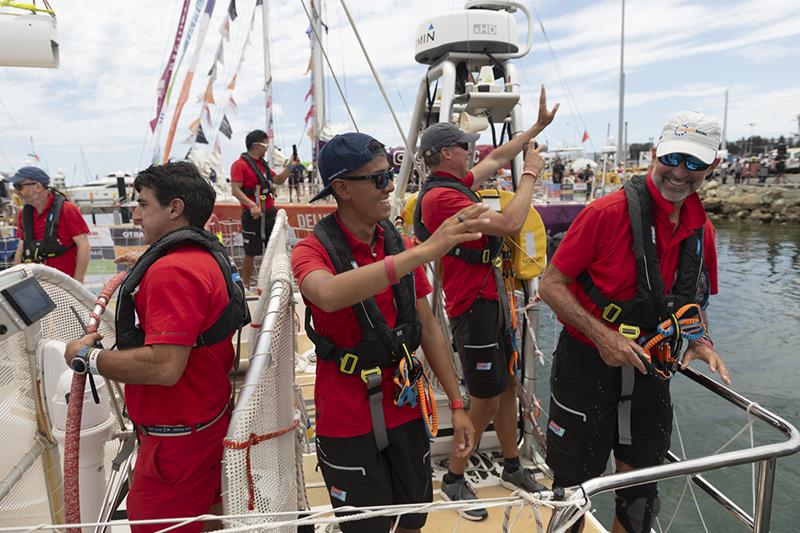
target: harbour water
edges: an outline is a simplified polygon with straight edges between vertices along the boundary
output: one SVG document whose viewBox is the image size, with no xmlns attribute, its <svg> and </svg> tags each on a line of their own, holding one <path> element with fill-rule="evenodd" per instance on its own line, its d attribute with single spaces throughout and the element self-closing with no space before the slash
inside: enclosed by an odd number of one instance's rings
<svg viewBox="0 0 800 533">
<path fill-rule="evenodd" d="M 712 298 L 709 310 L 710 329 L 717 349 L 728 365 L 734 390 L 776 413 L 796 426 L 800 425 L 800 345 L 800 226 L 769 226 L 762 223 L 717 223 L 717 251 L 719 259 L 719 294 Z M 676 419 L 672 449 L 677 456 L 692 458 L 714 453 L 747 423 L 747 415 L 679 374 L 671 384 Z M 675 514 L 670 532 L 704 532 L 712 532 L 745 530 L 700 489 L 694 489 L 700 511 L 696 508 L 689 490 L 685 491 L 682 503 L 677 505 L 686 484 L 682 478 L 661 483 L 662 510 L 656 531 L 665 531 Z M 792 532 L 800 530 L 800 507 L 796 504 L 800 489 L 800 454 L 779 460 L 774 493 L 771 532 Z M 749 465 L 708 473 L 706 477 L 752 515 L 752 471 Z M 540 315 L 540 348 L 550 359 L 557 327 L 552 312 L 545 308 Z M 602 522 L 608 525 L 613 514 L 613 496 L 601 495 L 591 502 Z M 755 444 L 783 441 L 782 434 L 757 421 L 754 426 Z M 537 386 L 545 408 L 550 361 L 539 371 Z M 749 446 L 750 434 L 746 431 L 725 450 L 740 449 Z M 708 374 L 707 365 L 697 362 L 692 367 Z"/>
</svg>

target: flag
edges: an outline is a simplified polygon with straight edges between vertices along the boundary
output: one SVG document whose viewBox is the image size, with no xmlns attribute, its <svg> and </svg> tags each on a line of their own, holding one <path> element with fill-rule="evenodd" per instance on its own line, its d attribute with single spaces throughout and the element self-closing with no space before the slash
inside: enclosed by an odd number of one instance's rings
<svg viewBox="0 0 800 533">
<path fill-rule="evenodd" d="M 316 105 L 312 104 L 309 109 L 305 117 L 304 122 L 306 126 L 310 119 L 315 118 L 316 113 L 315 110 L 315 106 Z"/>
<path fill-rule="evenodd" d="M 200 117 L 198 117 L 189 125 L 189 129 L 192 133 L 196 134 L 200 125 Z"/>
<path fill-rule="evenodd" d="M 232 78 L 227 87 L 228 90 L 232 91 L 235 89 L 238 73 L 236 74 L 234 74 L 233 78 Z"/>
<path fill-rule="evenodd" d="M 154 132 L 162 110 L 167 90 L 169 86 L 174 69 L 183 34 L 190 1 L 184 0 L 184 2 L 175 37 L 172 50 L 157 87 L 157 103 L 154 117 L 149 123 L 152 132 Z"/>
<path fill-rule="evenodd" d="M 203 130 L 202 125 L 199 125 L 195 140 L 196 143 L 204 144 L 208 144 L 208 141 L 205 135 Z"/>
<path fill-rule="evenodd" d="M 217 156 L 221 156 L 221 146 L 219 142 L 219 139 L 216 139 L 214 145 L 213 149 L 213 153 L 217 155 Z"/>
<path fill-rule="evenodd" d="M 214 80 L 210 79 L 203 97 L 203 101 L 208 104 L 214 105 L 215 103 L 213 92 L 213 81 Z"/>
<path fill-rule="evenodd" d="M 232 129 L 226 115 L 223 115 L 223 118 L 219 127 L 219 131 L 229 139 L 233 138 L 232 137 Z"/>
<path fill-rule="evenodd" d="M 38 162 L 40 161 L 40 157 L 35 153 L 30 153 L 26 154 L 30 157 L 31 157 L 37 161 Z"/>
<path fill-rule="evenodd" d="M 216 60 L 207 74 L 212 80 L 216 80 L 217 70 L 217 65 Z"/>
<path fill-rule="evenodd" d="M 235 113 L 238 109 L 238 106 L 235 101 L 232 95 L 229 98 L 225 108 L 227 110 Z"/>
<path fill-rule="evenodd" d="M 307 100 L 313 93 L 314 88 L 313 83 L 310 86 L 310 87 L 304 98 L 304 101 L 308 101 Z"/>
<path fill-rule="evenodd" d="M 308 64 L 307 69 L 304 74 L 305 75 L 307 75 L 312 69 L 312 59 L 310 56 Z"/>
<path fill-rule="evenodd" d="M 236 8 L 235 0 L 231 0 L 228 9 L 228 14 L 231 21 L 235 20 L 238 16 Z"/>
<path fill-rule="evenodd" d="M 224 58 L 223 41 L 220 41 L 218 49 L 215 55 L 215 61 L 222 65 L 224 65 Z"/>
<path fill-rule="evenodd" d="M 584 143 L 588 141 L 589 140 L 589 136 L 588 131 L 584 130 L 581 143 Z"/>
</svg>

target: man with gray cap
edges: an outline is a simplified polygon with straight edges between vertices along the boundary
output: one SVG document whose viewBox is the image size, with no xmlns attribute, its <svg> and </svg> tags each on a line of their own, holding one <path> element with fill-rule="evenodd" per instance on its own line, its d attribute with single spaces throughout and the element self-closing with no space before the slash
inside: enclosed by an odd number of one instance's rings
<svg viewBox="0 0 800 533">
<path fill-rule="evenodd" d="M 695 358 L 704 361 L 726 383 L 730 383 L 727 368 L 712 346 L 703 311 L 710 294 L 717 294 L 717 264 L 714 229 L 696 192 L 720 162 L 717 153 L 721 135 L 718 122 L 697 112 L 681 112 L 669 118 L 653 151 L 653 163 L 647 177 L 634 177 L 622 190 L 593 201 L 578 215 L 560 244 L 540 284 L 539 295 L 557 314 L 564 326 L 554 356 L 551 377 L 551 398 L 547 436 L 547 462 L 554 473 L 554 486 L 569 487 L 603 474 L 612 449 L 617 472 L 662 464 L 670 444 L 673 417 L 668 378 Z M 648 533 L 660 507 L 656 483 L 617 490 L 614 532 Z M 656 328 L 690 319 L 699 319 L 695 326 L 681 326 L 685 330 L 658 337 Z M 688 348 L 680 359 L 681 345 L 688 340 Z"/>
<path fill-rule="evenodd" d="M 413 352 L 421 345 L 426 359 L 450 400 L 456 453 L 465 458 L 472 449 L 474 430 L 465 411 L 445 340 L 426 299 L 431 290 L 422 266 L 461 242 L 479 238 L 486 223 L 483 206 L 471 206 L 451 216 L 427 242 L 413 248 L 388 220 L 394 175 L 388 163 L 384 145 L 364 133 L 346 133 L 332 138 L 319 153 L 318 164 L 324 187 L 311 201 L 333 194 L 338 210 L 319 221 L 311 234 L 292 249 L 292 269 L 306 305 L 306 332 L 314 344 L 318 359 L 315 388 L 317 456 L 333 507 L 423 503 L 432 499 L 429 437 L 435 434 L 435 417 L 425 410 L 428 402 L 413 392 L 423 369 Z M 389 532 L 393 522 L 388 516 L 340 523 L 343 532 Z M 407 514 L 401 517 L 397 531 L 416 532 L 425 524 L 425 514 Z"/>
<path fill-rule="evenodd" d="M 77 206 L 67 201 L 61 193 L 48 187 L 50 179 L 46 172 L 37 167 L 27 166 L 19 169 L 17 173 L 7 179 L 13 186 L 24 204 L 18 215 L 17 234 L 19 241 L 13 264 L 23 263 L 41 263 L 59 270 L 83 283 L 89 259 L 88 227 Z"/>
<path fill-rule="evenodd" d="M 421 188 L 414 215 L 415 236 L 423 241 L 445 221 L 460 209 L 480 202 L 474 191 L 521 151 L 525 143 L 530 143 L 516 193 L 502 213 L 490 211 L 484 215 L 490 221 L 483 237 L 453 248 L 442 259 L 442 284 L 454 342 L 460 357 L 470 399 L 470 415 L 478 438 L 492 420 L 501 444 L 504 460 L 502 484 L 513 490 L 520 488 L 532 492 L 544 488 L 535 482 L 532 473 L 521 467 L 517 446 L 517 412 L 515 387 L 508 369 L 511 355 L 509 310 L 502 297 L 505 290 L 494 262 L 499 252 L 503 237 L 519 233 L 530 208 L 534 184 L 544 167 L 544 161 L 532 140 L 551 123 L 558 109 L 558 103 L 548 112 L 545 89 L 541 87 L 537 123 L 493 151 L 470 170 L 471 146 L 479 135 L 464 133 L 450 123 L 438 123 L 426 129 L 421 136 L 420 151 L 431 173 Z M 449 501 L 476 499 L 475 492 L 463 476 L 468 458 L 452 453 L 448 470 L 442 481 L 442 493 Z M 477 522 L 489 516 L 484 508 L 459 511 L 463 517 Z"/>
</svg>

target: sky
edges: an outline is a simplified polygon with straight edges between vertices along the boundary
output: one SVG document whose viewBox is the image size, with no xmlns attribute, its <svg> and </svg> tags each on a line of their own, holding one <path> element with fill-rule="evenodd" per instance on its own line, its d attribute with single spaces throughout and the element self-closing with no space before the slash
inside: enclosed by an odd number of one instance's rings
<svg viewBox="0 0 800 533">
<path fill-rule="evenodd" d="M 0 66 L 0 173 L 31 163 L 30 153 L 35 151 L 43 168 L 52 174 L 62 169 L 70 185 L 115 171 L 142 169 L 153 160 L 156 142 L 148 124 L 155 115 L 157 85 L 170 55 L 183 0 L 140 0 L 129 2 L 50 0 L 57 15 L 61 65 L 56 70 Z M 725 90 L 729 95 L 727 138 L 733 140 L 755 134 L 768 137 L 796 135 L 800 110 L 800 1 L 788 0 L 627 0 L 625 18 L 625 115 L 630 143 L 656 140 L 667 117 L 680 110 L 696 110 L 723 120 Z M 550 146 L 579 145 L 584 129 L 590 136 L 583 149 L 595 153 L 618 131 L 621 0 L 523 0 L 536 16 L 532 51 L 518 62 L 525 125 L 535 122 L 539 84 L 546 85 L 549 102 L 562 104 L 554 123 L 539 137 Z M 246 132 L 265 127 L 263 37 L 260 8 L 254 13 L 255 0 L 236 0 L 238 16 L 233 22 L 213 89 L 216 105 L 211 107 L 209 140 L 219 139 L 226 171 L 244 148 Z M 413 61 L 416 30 L 425 18 L 464 8 L 463 3 L 449 0 L 345 0 L 405 132 L 408 127 L 416 92 L 427 67 Z M 301 157 L 309 158 L 310 141 L 303 133 L 309 102 L 303 99 L 310 87 L 308 25 L 302 0 L 266 0 L 269 4 L 276 145 L 288 152 L 297 143 Z M 328 0 L 322 15 L 327 26 L 326 50 L 360 129 L 395 147 L 403 143 L 342 8 L 341 0 Z M 217 0 L 185 107 L 177 123 L 172 157 L 183 157 L 188 149 L 189 124 L 201 115 L 200 103 L 219 44 L 229 0 Z M 354 130 L 328 71 L 326 93 L 327 119 L 339 132 Z M 158 144 L 162 151 L 178 94 L 196 45 L 197 30 L 179 69 Z M 231 141 L 213 131 L 224 113 L 233 131 Z M 525 40 L 525 16 L 516 13 L 520 42 Z M 225 90 L 242 56 L 234 91 Z M 255 13 L 249 45 L 243 41 Z M 230 95 L 238 109 L 225 108 Z M 481 142 L 491 142 L 491 133 L 485 132 Z M 189 19 L 197 1 L 191 0 Z"/>
</svg>

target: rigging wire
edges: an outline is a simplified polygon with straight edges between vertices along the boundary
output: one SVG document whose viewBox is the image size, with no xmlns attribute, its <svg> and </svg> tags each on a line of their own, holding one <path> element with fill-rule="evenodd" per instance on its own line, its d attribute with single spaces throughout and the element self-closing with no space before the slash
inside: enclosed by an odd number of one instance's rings
<svg viewBox="0 0 800 533">
<path fill-rule="evenodd" d="M 409 156 L 414 153 L 414 148 L 409 145 L 407 138 L 402 129 L 395 111 L 387 95 L 384 87 L 367 51 L 357 27 L 345 0 L 339 0 L 342 6 L 368 64 L 378 87 L 389 110 Z M 412 162 L 419 175 L 422 176 L 423 172 L 419 162 L 413 157 Z"/>
<path fill-rule="evenodd" d="M 588 130 L 573 95 L 562 69 L 556 53 L 550 41 L 549 37 L 545 28 L 538 10 L 534 2 L 532 0 L 531 5 L 545 40 L 561 84 L 570 103 L 570 112 L 573 116 L 573 121 L 577 124 L 575 117 L 576 113 L 584 132 L 588 132 Z M 597 152 L 591 137 L 589 139 L 593 152 Z M 526 77 L 526 86 L 531 87 L 528 83 Z M 521 69 L 524 77 L 524 70 Z M 582 135 L 580 131 L 577 134 Z"/>
<path fill-rule="evenodd" d="M 312 32 L 329 69 L 336 86 L 342 99 L 354 128 L 358 132 L 360 131 L 357 124 L 344 92 L 339 82 L 321 39 L 314 26 L 312 17 L 306 5 L 305 0 L 301 0 L 301 4 L 305 12 L 310 24 Z M 321 131 L 322 124 L 318 122 L 318 128 Z"/>
</svg>

